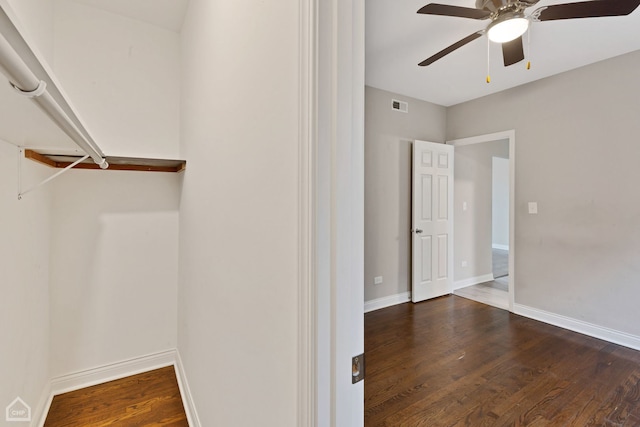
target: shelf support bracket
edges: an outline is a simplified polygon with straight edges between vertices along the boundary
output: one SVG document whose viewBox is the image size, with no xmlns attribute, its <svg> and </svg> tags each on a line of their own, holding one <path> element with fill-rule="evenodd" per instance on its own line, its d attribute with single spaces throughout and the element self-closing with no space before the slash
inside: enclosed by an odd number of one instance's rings
<svg viewBox="0 0 640 427">
<path fill-rule="evenodd" d="M 20 88 L 11 82 L 8 83 L 20 94 L 28 98 L 34 98 L 43 95 L 46 90 L 47 85 L 45 81 L 40 80 L 37 87 L 33 90 L 29 91 L 26 91 Z"/>
<path fill-rule="evenodd" d="M 41 182 L 31 187 L 26 190 L 22 191 L 22 178 L 21 180 L 22 172 L 22 161 L 24 154 L 24 150 L 20 149 L 19 159 L 18 182 L 19 187 L 18 190 L 18 200 L 22 200 L 22 196 L 42 186 L 63 174 L 90 157 L 89 155 L 86 155 L 58 172 L 47 178 Z"/>
</svg>

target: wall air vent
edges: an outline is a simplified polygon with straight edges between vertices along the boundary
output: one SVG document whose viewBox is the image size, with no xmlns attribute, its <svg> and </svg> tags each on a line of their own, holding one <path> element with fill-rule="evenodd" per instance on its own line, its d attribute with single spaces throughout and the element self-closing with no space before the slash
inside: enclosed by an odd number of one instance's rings
<svg viewBox="0 0 640 427">
<path fill-rule="evenodd" d="M 392 99 L 392 109 L 396 111 L 405 112 L 403 113 L 408 113 L 408 103 L 403 101 Z"/>
</svg>

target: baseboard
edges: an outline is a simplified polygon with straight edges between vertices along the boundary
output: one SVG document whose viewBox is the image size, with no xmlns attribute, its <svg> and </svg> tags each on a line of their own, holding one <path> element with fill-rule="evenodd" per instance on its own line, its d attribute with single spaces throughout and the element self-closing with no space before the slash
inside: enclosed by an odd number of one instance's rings
<svg viewBox="0 0 640 427">
<path fill-rule="evenodd" d="M 195 406 L 195 404 L 189 388 L 186 374 L 179 353 L 176 353 L 176 363 L 175 365 L 179 388 L 187 417 L 188 423 L 190 427 L 200 427 L 201 425 Z"/>
<path fill-rule="evenodd" d="M 454 283 L 454 290 L 456 290 L 486 282 L 493 281 L 494 277 L 492 273 L 483 275 L 477 276 L 461 280 Z"/>
<path fill-rule="evenodd" d="M 31 425 L 36 426 L 44 426 L 48 412 L 52 402 L 53 396 L 51 388 L 51 383 L 52 382 L 48 381 L 44 388 L 39 401 L 37 405 L 32 412 L 32 420 L 33 420 Z"/>
<path fill-rule="evenodd" d="M 523 305 L 519 304 L 514 304 L 513 309 L 513 313 L 569 330 L 637 350 L 640 350 L 640 336 L 636 336 L 579 320 Z"/>
<path fill-rule="evenodd" d="M 403 303 L 409 302 L 411 299 L 411 292 L 405 292 L 385 297 L 379 298 L 373 300 L 365 301 L 364 306 L 364 312 L 366 313 L 380 309 Z"/>
<path fill-rule="evenodd" d="M 74 373 L 53 378 L 51 382 L 52 394 L 56 395 L 99 384 L 156 369 L 163 367 L 174 365 L 176 358 L 176 349 L 165 351 L 114 363 Z"/>
<path fill-rule="evenodd" d="M 495 249 L 505 250 L 507 251 L 509 250 L 509 246 L 508 245 L 496 244 L 492 244 L 492 248 Z"/>
</svg>

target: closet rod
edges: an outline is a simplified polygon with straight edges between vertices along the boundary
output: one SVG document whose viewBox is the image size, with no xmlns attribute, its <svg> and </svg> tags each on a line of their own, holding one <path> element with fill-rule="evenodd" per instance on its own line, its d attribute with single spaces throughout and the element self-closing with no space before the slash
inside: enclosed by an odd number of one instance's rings
<svg viewBox="0 0 640 427">
<path fill-rule="evenodd" d="M 18 53 L 7 40 L 7 35 L 4 31 L 12 31 L 11 37 L 16 40 L 16 37 L 22 38 L 7 16 L 3 5 L 2 10 L 0 45 L 0 71 L 9 79 L 9 83 L 15 88 L 17 92 L 32 99 L 45 113 L 51 119 L 101 168 L 105 170 L 109 166 L 104 155 L 96 144 L 89 140 L 78 127 L 69 117 L 62 107 L 47 90 L 47 83 L 36 76 L 26 64 Z"/>
</svg>

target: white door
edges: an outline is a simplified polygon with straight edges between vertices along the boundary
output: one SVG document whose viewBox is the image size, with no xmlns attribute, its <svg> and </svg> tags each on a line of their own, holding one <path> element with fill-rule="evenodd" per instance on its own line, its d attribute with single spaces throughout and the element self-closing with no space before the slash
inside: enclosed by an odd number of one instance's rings
<svg viewBox="0 0 640 427">
<path fill-rule="evenodd" d="M 453 221 L 451 216 L 453 211 L 453 166 L 454 146 L 422 141 L 414 141 L 413 148 L 412 246 L 412 301 L 417 302 L 451 293 L 453 289 Z"/>
</svg>

